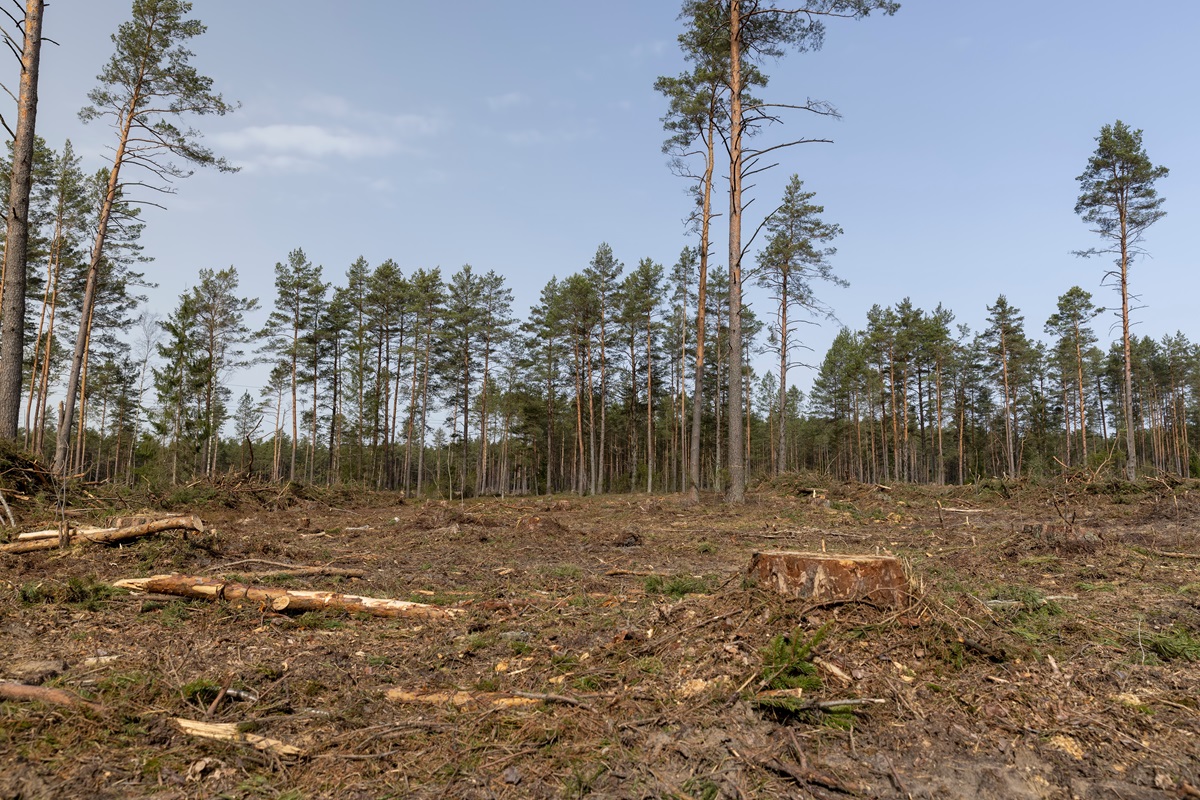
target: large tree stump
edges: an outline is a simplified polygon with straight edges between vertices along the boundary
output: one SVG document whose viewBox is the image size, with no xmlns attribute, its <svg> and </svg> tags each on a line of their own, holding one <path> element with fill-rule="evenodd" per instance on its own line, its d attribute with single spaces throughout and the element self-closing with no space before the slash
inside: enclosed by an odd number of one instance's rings
<svg viewBox="0 0 1200 800">
<path fill-rule="evenodd" d="M 907 603 L 909 596 L 909 583 L 899 559 L 889 557 L 775 551 L 754 553 L 747 573 L 761 584 L 787 595 L 820 603 L 863 602 L 884 608 L 901 607 Z"/>
</svg>

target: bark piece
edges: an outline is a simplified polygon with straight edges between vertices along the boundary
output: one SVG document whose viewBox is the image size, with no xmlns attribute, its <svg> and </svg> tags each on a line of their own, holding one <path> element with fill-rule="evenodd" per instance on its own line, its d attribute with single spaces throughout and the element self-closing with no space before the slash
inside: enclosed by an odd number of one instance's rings
<svg viewBox="0 0 1200 800">
<path fill-rule="evenodd" d="M 461 614 L 462 610 L 399 600 L 367 597 L 323 591 L 298 590 L 256 586 L 202 577 L 173 574 L 120 580 L 113 584 L 119 588 L 198 599 L 253 602 L 277 611 L 294 611 L 299 612 L 335 609 L 353 613 L 360 612 L 379 617 L 420 617 L 434 619 L 445 619 Z"/>
<path fill-rule="evenodd" d="M 756 552 L 752 557 L 748 572 L 750 577 L 784 594 L 821 603 L 863 602 L 885 608 L 903 607 L 909 599 L 909 581 L 899 560 L 891 557 L 828 554 L 786 551 Z"/>
<path fill-rule="evenodd" d="M 303 751 L 299 748 L 271 738 L 252 733 L 241 731 L 236 723 L 215 723 L 176 718 L 174 722 L 181 731 L 189 735 L 223 741 L 248 744 L 261 751 L 268 751 L 281 756 L 300 756 Z"/>
<path fill-rule="evenodd" d="M 128 527 L 98 529 L 94 528 L 80 528 L 70 532 L 69 543 L 74 544 L 84 541 L 98 543 L 111 544 L 170 530 L 194 530 L 202 533 L 206 530 L 199 516 L 192 515 L 166 518 Z M 56 531 L 33 532 L 35 536 L 48 534 L 49 538 L 26 538 L 10 544 L 0 545 L 0 552 L 23 553 L 60 548 L 61 539 Z"/>
</svg>

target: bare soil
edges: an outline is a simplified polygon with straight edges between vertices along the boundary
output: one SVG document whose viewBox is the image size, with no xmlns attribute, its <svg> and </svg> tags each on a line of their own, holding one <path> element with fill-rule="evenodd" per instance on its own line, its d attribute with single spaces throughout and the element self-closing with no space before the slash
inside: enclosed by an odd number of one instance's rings
<svg viewBox="0 0 1200 800">
<path fill-rule="evenodd" d="M 708 499 L 694 508 L 675 497 L 481 499 L 462 503 L 405 503 L 393 495 L 226 486 L 187 506 L 213 529 L 206 535 L 167 533 L 119 546 L 0 556 L 0 677 L 64 689 L 101 704 L 100 711 L 34 702 L 0 702 L 0 798 L 550 798 L 1163 798 L 1200 798 L 1200 491 L 1191 485 L 1003 485 L 942 489 L 823 484 L 814 499 L 811 478 L 763 487 L 738 509 Z M 452 620 L 386 619 L 332 612 L 289 615 L 261 607 L 137 595 L 108 588 L 115 579 L 172 572 L 249 580 L 284 564 L 365 570 L 365 577 L 265 577 L 268 584 L 410 600 L 464 609 Z M 815 607 L 750 584 L 744 577 L 752 552 L 768 549 L 898 554 L 912 570 L 914 601 L 900 613 L 855 604 Z M 759 693 L 775 686 L 779 668 L 764 665 L 776 636 L 809 642 L 820 630 L 825 637 L 802 660 L 821 682 L 791 703 L 764 702 Z M 294 756 L 184 734 L 174 719 L 229 723 L 301 750 Z M 385 693 L 470 691 L 475 702 L 400 703 Z M 49 514 L 22 510 L 23 529 L 46 527 Z M 117 513 L 96 502 L 88 520 Z M 494 702 L 498 696 L 533 701 L 519 706 Z"/>
</svg>

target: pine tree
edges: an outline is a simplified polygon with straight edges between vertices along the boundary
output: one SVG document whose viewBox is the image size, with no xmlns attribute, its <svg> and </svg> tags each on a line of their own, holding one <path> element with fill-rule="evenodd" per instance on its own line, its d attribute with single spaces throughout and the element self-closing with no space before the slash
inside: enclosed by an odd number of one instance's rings
<svg viewBox="0 0 1200 800">
<path fill-rule="evenodd" d="M 311 333 L 317 324 L 321 300 L 327 287 L 321 280 L 321 268 L 312 264 L 301 248 L 289 252 L 288 263 L 277 262 L 275 269 L 276 296 L 273 310 L 259 336 L 266 339 L 265 349 L 279 360 L 275 364 L 284 369 L 289 377 L 292 428 L 288 480 L 296 480 L 296 461 L 299 436 L 299 388 L 303 379 L 302 368 L 307 368 Z"/>
<path fill-rule="evenodd" d="M 794 174 L 786 187 L 781 205 L 767 220 L 765 226 L 769 239 L 758 257 L 758 283 L 769 290 L 776 303 L 776 315 L 772 329 L 777 337 L 779 357 L 778 404 L 781 421 L 786 410 L 788 385 L 787 378 L 794 344 L 792 335 L 796 322 L 793 311 L 832 316 L 832 312 L 815 294 L 813 283 L 820 279 L 843 287 L 849 284 L 834 274 L 829 259 L 837 250 L 826 244 L 842 232 L 840 226 L 822 221 L 824 207 L 811 202 L 816 193 L 804 191 L 802 181 Z M 787 469 L 786 430 L 782 424 L 778 432 L 776 468 L 780 473 Z"/>
<path fill-rule="evenodd" d="M 220 270 L 200 269 L 198 284 L 192 290 L 195 312 L 200 329 L 199 358 L 203 367 L 203 472 L 212 476 L 216 471 L 221 429 L 227 415 L 227 401 L 231 391 L 223 384 L 232 371 L 249 366 L 252 362 L 242 347 L 250 340 L 251 333 L 245 322 L 245 315 L 258 308 L 258 299 L 238 297 L 238 277 L 235 267 Z"/>
<path fill-rule="evenodd" d="M 1071 422 L 1067 394 L 1070 381 L 1074 380 L 1074 392 L 1082 463 L 1087 464 L 1088 431 L 1086 409 L 1087 382 L 1085 378 L 1085 352 L 1095 345 L 1097 338 L 1088 323 L 1104 310 L 1093 305 L 1091 294 L 1076 285 L 1058 298 L 1057 313 L 1050 316 L 1045 325 L 1046 333 L 1057 336 L 1056 353 L 1063 385 L 1066 434 L 1066 463 L 1071 464 L 1070 432 Z"/>
<path fill-rule="evenodd" d="M 988 327 L 982 335 L 988 349 L 994 377 L 1002 391 L 1005 435 L 1005 456 L 1007 460 L 1007 476 L 1011 479 L 1018 477 L 1017 450 L 1015 442 L 1019 435 L 1019 424 L 1017 412 L 1018 393 L 1027 371 L 1027 360 L 1030 355 L 1031 346 L 1024 332 L 1024 319 L 1017 308 L 1011 306 L 1002 293 L 994 305 L 988 306 Z"/>
<path fill-rule="evenodd" d="M 1121 324 L 1122 328 L 1125 438 L 1127 451 L 1126 476 L 1131 481 L 1136 479 L 1137 465 L 1132 400 L 1132 357 L 1130 340 L 1129 269 L 1136 254 L 1142 252 L 1142 243 L 1146 230 L 1166 214 L 1162 207 L 1164 198 L 1158 196 L 1155 183 L 1169 174 L 1167 167 L 1153 165 L 1142 146 L 1142 130 L 1133 130 L 1118 119 L 1113 125 L 1104 125 L 1096 140 L 1098 145 L 1084 173 L 1077 177 L 1081 192 L 1074 209 L 1085 221 L 1094 225 L 1093 231 L 1107 241 L 1105 248 L 1082 251 L 1080 255 L 1110 254 L 1115 257 L 1116 268 L 1105 273 L 1105 280 L 1113 280 L 1121 299 Z"/>
<path fill-rule="evenodd" d="M 233 109 L 219 94 L 212 93 L 212 80 L 200 74 L 190 62 L 193 54 L 185 44 L 203 33 L 206 27 L 197 20 L 185 18 L 192 5 L 182 0 L 133 0 L 132 19 L 122 25 L 112 38 L 116 51 L 99 76 L 100 85 L 89 94 L 90 104 L 79 113 L 83 122 L 110 118 L 118 136 L 112 166 L 108 173 L 89 263 L 83 305 L 56 448 L 54 471 L 61 476 L 67 473 L 69 440 L 76 396 L 81 394 L 80 383 L 89 337 L 95 296 L 115 205 L 123 199 L 123 187 L 138 185 L 169 193 L 171 181 L 191 174 L 171 161 L 173 157 L 192 164 L 232 171 L 232 167 L 203 146 L 195 129 L 178 127 L 177 121 L 185 114 L 222 115 Z M 127 183 L 121 175 L 125 165 L 142 168 L 146 173 L 142 180 Z"/>
</svg>

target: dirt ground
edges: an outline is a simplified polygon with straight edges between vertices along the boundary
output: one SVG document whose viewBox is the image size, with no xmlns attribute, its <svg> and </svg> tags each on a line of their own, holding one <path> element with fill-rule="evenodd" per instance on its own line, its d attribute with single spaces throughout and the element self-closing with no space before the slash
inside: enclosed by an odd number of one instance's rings
<svg viewBox="0 0 1200 800">
<path fill-rule="evenodd" d="M 100 705 L 95 709 L 28 701 L 0 701 L 0 798 L 667 798 L 1192 798 L 1200 790 L 1200 485 L 993 486 L 934 489 L 823 483 L 811 476 L 763 487 L 740 509 L 710 499 L 690 508 L 678 497 L 494 498 L 448 504 L 361 493 L 229 486 L 176 510 L 200 514 L 209 534 L 163 533 L 118 546 L 0 555 L 0 677 L 69 691 Z M 755 586 L 744 576 L 753 552 L 777 549 L 898 555 L 912 572 L 913 601 L 899 613 L 859 604 L 816 606 Z M 454 619 L 384 618 L 340 612 L 280 613 L 267 606 L 140 595 L 109 587 L 117 579 L 173 572 L 413 601 L 462 609 Z M 177 719 L 234 724 L 243 741 L 219 741 L 182 732 Z M 255 575 L 288 565 L 363 569 L 364 577 Z M 764 693 L 789 674 L 810 679 L 802 700 L 772 702 Z M 34 508 L 19 511 L 23 530 L 44 527 L 52 518 Z M 85 521 L 115 515 L 98 499 Z"/>
</svg>

